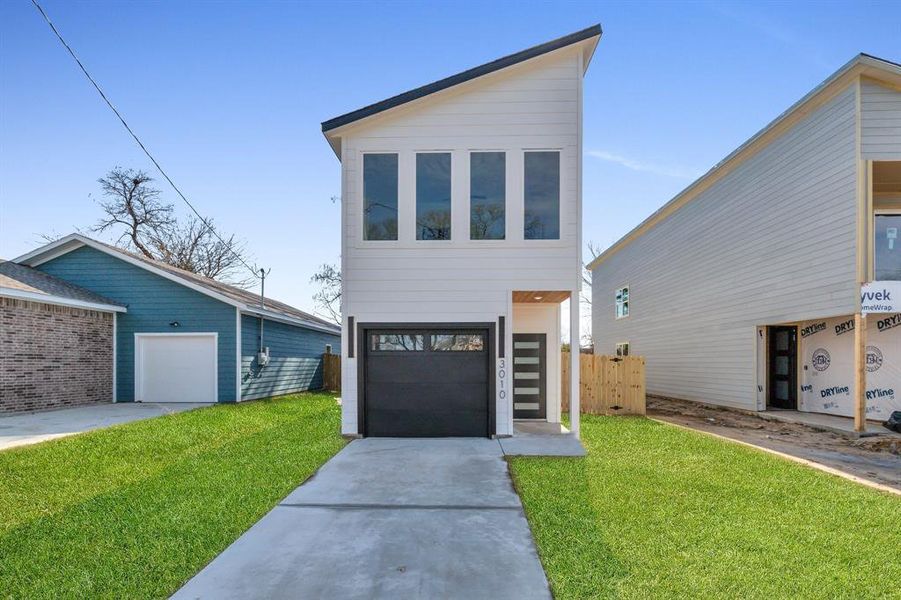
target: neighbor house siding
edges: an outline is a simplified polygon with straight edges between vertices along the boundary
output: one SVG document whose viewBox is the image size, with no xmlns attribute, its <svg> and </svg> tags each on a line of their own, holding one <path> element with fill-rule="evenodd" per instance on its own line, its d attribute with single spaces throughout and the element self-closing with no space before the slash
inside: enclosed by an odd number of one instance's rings
<svg viewBox="0 0 901 600">
<path fill-rule="evenodd" d="M 112 402 L 112 359 L 113 313 L 0 297 L 0 414 L 70 407 Z"/>
<path fill-rule="evenodd" d="M 127 306 L 128 312 L 117 316 L 117 401 L 134 401 L 134 359 L 135 333 L 153 333 L 218 332 L 218 393 L 220 402 L 236 401 L 236 329 L 235 308 L 136 266 L 94 249 L 85 246 L 41 264 L 37 269 L 112 299 Z M 178 328 L 171 326 L 171 322 L 178 322 Z"/>
<path fill-rule="evenodd" d="M 901 160 L 901 91 L 863 80 L 861 86 L 861 150 L 862 158 L 870 160 Z"/>
<path fill-rule="evenodd" d="M 242 400 L 274 396 L 314 389 L 322 388 L 322 357 L 327 345 L 331 345 L 333 354 L 340 354 L 340 336 L 266 320 L 263 327 L 264 336 L 263 345 L 270 348 L 270 365 L 260 368 L 255 356 L 259 348 L 260 318 L 243 314 L 241 324 L 242 352 Z"/>
<path fill-rule="evenodd" d="M 580 163 L 580 115 L 582 63 L 579 47 L 556 52 L 468 83 L 352 129 L 342 137 L 342 161 L 344 316 L 354 316 L 357 323 L 390 322 L 495 322 L 503 314 L 511 322 L 511 290 L 571 290 L 579 287 L 579 224 L 578 183 Z M 523 151 L 550 149 L 561 151 L 561 240 L 523 240 Z M 432 150 L 452 152 L 452 240 L 445 242 L 415 241 L 415 152 Z M 469 151 L 506 151 L 506 239 L 502 241 L 469 241 Z M 395 152 L 399 154 L 399 241 L 365 243 L 362 238 L 362 155 L 366 152 Z M 343 397 L 357 398 L 357 360 L 345 358 L 342 376 Z M 357 432 L 356 402 L 345 403 L 342 428 L 345 433 Z M 497 400 L 498 433 L 508 433 L 509 400 Z M 505 344 L 510 345 L 512 328 L 508 327 Z"/>
<path fill-rule="evenodd" d="M 602 262 L 593 270 L 593 334 L 596 353 L 613 354 L 617 342 L 629 341 L 631 353 L 646 357 L 648 392 L 748 409 L 757 409 L 756 326 L 855 313 L 857 305 L 856 236 L 856 85 L 852 85 L 732 170 L 704 192 Z M 614 313 L 614 290 L 625 285 L 630 287 L 630 317 L 617 320 Z"/>
</svg>

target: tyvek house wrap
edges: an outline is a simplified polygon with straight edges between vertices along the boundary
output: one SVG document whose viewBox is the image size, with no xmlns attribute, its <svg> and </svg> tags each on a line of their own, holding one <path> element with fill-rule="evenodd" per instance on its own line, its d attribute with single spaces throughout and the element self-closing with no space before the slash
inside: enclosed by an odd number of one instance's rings
<svg viewBox="0 0 901 600">
<path fill-rule="evenodd" d="M 800 349 L 802 364 L 800 375 L 801 389 L 799 410 L 853 417 L 854 406 L 854 317 L 843 317 L 801 323 Z M 885 315 L 872 314 L 867 317 L 867 419 L 886 419 L 892 411 L 901 410 L 901 314 Z"/>
</svg>

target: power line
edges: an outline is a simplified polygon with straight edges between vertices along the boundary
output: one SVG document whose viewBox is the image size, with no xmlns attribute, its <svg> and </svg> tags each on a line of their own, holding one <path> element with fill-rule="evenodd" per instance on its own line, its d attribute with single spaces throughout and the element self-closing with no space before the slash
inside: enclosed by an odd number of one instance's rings
<svg viewBox="0 0 901 600">
<path fill-rule="evenodd" d="M 233 249 L 232 245 L 221 237 L 209 221 L 202 216 L 180 190 L 145 146 L 111 102 L 97 83 L 87 70 L 74 51 L 61 35 L 37 0 L 30 0 L 59 40 L 77 64 L 83 73 L 145 154 L 149 158 L 156 168 L 190 209 L 219 241 L 224 244 L 240 263 L 244 265 L 255 277 L 259 278 L 256 268 L 251 266 Z"/>
</svg>

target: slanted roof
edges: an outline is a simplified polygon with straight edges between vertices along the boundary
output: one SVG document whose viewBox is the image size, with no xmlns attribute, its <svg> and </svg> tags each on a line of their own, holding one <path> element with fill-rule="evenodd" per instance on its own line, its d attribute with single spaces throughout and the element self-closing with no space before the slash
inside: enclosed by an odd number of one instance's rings
<svg viewBox="0 0 901 600">
<path fill-rule="evenodd" d="M 726 157 L 599 255 L 586 268 L 592 270 L 636 239 L 643 235 L 680 208 L 693 200 L 743 162 L 771 143 L 815 109 L 833 97 L 859 78 L 864 78 L 901 89 L 901 64 L 862 53 L 852 59 Z"/>
<path fill-rule="evenodd" d="M 483 76 L 557 50 L 595 38 L 587 51 L 586 69 L 602 32 L 600 24 L 596 24 L 590 27 L 550 41 L 495 60 L 423 86 L 419 87 L 323 122 L 322 130 L 328 139 L 332 131 L 350 124 Z"/>
<path fill-rule="evenodd" d="M 261 303 L 259 295 L 167 264 L 79 234 L 71 234 L 52 243 L 46 245 L 16 259 L 16 262 L 36 266 L 84 246 L 90 247 L 123 260 L 199 292 L 236 307 L 244 312 L 336 334 L 340 333 L 340 328 L 334 324 L 279 301 L 267 298 Z"/>
<path fill-rule="evenodd" d="M 126 307 L 117 302 L 27 266 L 0 259 L 0 296 L 4 296 L 34 301 L 103 311 L 126 312 Z"/>
</svg>

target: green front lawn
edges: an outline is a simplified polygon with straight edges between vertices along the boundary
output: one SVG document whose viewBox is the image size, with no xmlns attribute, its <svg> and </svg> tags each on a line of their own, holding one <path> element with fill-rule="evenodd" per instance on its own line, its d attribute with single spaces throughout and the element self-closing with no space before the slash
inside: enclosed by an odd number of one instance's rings
<svg viewBox="0 0 901 600">
<path fill-rule="evenodd" d="M 901 499 L 755 450 L 641 418 L 583 416 L 582 438 L 590 454 L 584 459 L 518 457 L 511 459 L 511 469 L 556 598 L 805 598 L 898 598 L 901 569 Z"/>
<path fill-rule="evenodd" d="M 331 394 L 304 394 L 276 400 L 223 405 L 137 422 L 32 446 L 0 452 L 0 597 L 22 598 L 99 597 L 122 598 L 168 597 L 344 445 L 339 433 L 340 410 Z"/>
</svg>

